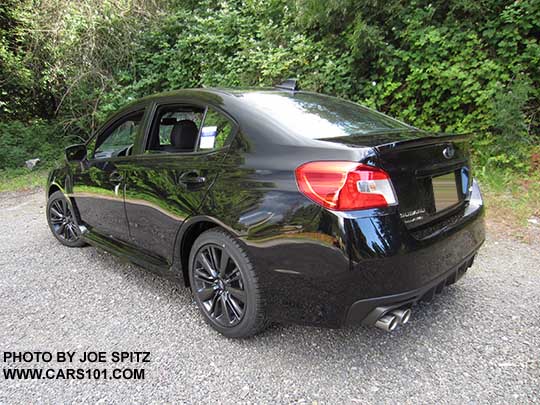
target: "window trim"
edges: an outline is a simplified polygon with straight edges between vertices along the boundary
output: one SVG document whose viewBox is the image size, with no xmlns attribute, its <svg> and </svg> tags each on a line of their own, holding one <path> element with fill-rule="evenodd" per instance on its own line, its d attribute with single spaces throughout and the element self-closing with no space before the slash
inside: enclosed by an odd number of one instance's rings
<svg viewBox="0 0 540 405">
<path fill-rule="evenodd" d="M 202 132 L 202 127 L 203 129 L 206 119 L 206 118 L 208 111 L 209 106 L 207 104 L 204 109 L 204 112 L 200 127 L 198 132 L 197 139 L 195 145 L 194 152 L 199 152 L 200 150 L 199 146 Z"/>
</svg>

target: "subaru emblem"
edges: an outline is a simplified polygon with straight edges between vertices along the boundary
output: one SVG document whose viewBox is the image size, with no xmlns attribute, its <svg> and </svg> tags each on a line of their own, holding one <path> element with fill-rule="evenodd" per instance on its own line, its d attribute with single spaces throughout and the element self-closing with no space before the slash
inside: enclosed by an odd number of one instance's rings
<svg viewBox="0 0 540 405">
<path fill-rule="evenodd" d="M 446 159 L 450 159 L 454 157 L 455 153 L 455 149 L 454 149 L 453 145 L 449 145 L 442 151 L 443 155 Z"/>
</svg>

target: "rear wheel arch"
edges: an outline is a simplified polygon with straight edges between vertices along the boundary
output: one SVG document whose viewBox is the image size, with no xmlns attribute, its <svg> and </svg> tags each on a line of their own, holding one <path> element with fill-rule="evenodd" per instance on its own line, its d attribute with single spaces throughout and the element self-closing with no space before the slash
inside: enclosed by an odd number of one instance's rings
<svg viewBox="0 0 540 405">
<path fill-rule="evenodd" d="M 204 232 L 212 228 L 223 228 L 218 224 L 208 219 L 200 219 L 184 225 L 186 228 L 181 230 L 181 235 L 176 239 L 180 241 L 175 252 L 179 252 L 180 267 L 182 272 L 184 282 L 186 287 L 190 287 L 189 274 L 189 258 L 192 246 L 197 238 Z"/>
</svg>

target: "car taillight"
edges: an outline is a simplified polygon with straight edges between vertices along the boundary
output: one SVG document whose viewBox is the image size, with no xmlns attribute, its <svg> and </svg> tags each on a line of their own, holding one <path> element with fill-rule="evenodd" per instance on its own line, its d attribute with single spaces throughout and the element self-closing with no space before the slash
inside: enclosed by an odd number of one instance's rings
<svg viewBox="0 0 540 405">
<path fill-rule="evenodd" d="M 296 169 L 295 173 L 298 186 L 300 191 L 313 201 L 331 210 L 360 210 L 370 208 L 385 207 L 397 204 L 396 197 L 388 174 L 381 169 L 366 165 L 348 161 L 316 161 L 303 164 Z"/>
</svg>

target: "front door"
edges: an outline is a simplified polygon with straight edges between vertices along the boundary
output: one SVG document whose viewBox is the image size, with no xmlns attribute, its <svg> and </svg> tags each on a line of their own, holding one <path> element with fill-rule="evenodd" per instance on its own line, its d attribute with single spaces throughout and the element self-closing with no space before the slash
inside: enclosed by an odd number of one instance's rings
<svg viewBox="0 0 540 405">
<path fill-rule="evenodd" d="M 125 166 L 130 164 L 132 158 L 131 154 L 145 111 L 141 109 L 127 113 L 116 119 L 99 132 L 92 142 L 88 152 L 88 159 L 82 163 L 72 167 L 72 196 L 78 209 L 83 224 L 88 227 L 90 231 L 98 233 L 106 237 L 123 241 L 129 242 L 129 230 L 124 207 L 124 190 L 125 182 L 122 174 Z"/>
<path fill-rule="evenodd" d="M 156 255 L 168 264 L 172 264 L 175 240 L 181 225 L 189 217 L 197 214 L 208 190 L 220 171 L 220 165 L 227 153 L 226 141 L 233 132 L 234 124 L 215 111 L 203 105 L 192 105 L 184 103 L 158 106 L 148 135 L 144 153 L 136 157 L 125 173 L 126 182 L 125 205 L 133 244 L 144 251 Z"/>
</svg>

